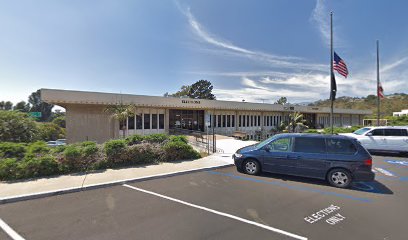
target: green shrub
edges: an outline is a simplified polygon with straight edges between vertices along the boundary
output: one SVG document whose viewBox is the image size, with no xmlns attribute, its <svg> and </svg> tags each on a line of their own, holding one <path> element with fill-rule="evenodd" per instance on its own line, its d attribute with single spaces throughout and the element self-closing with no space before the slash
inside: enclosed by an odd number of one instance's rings
<svg viewBox="0 0 408 240">
<path fill-rule="evenodd" d="M 80 147 L 73 145 L 68 145 L 63 152 L 64 156 L 67 160 L 75 160 L 81 157 L 81 151 Z"/>
<path fill-rule="evenodd" d="M 186 136 L 182 135 L 173 135 L 169 137 L 170 142 L 183 142 L 187 144 L 188 142 L 188 140 Z"/>
<path fill-rule="evenodd" d="M 47 122 L 45 123 L 38 123 L 38 138 L 44 141 L 49 141 L 58 139 L 65 138 L 66 132 L 67 131 L 63 128 L 54 123 Z"/>
<path fill-rule="evenodd" d="M 121 154 L 123 154 L 125 150 L 126 146 L 126 141 L 124 140 L 119 139 L 117 140 L 111 140 L 106 142 L 104 146 L 104 150 L 107 156 L 108 160 L 114 160 L 116 159 L 120 161 Z"/>
<path fill-rule="evenodd" d="M 305 133 L 311 133 L 316 134 L 314 133 L 318 134 L 321 133 L 316 129 L 308 129 L 303 132 Z"/>
<path fill-rule="evenodd" d="M 47 145 L 45 142 L 41 141 L 37 141 L 37 142 L 32 143 L 28 145 L 27 150 L 28 153 L 31 154 L 37 155 L 41 155 L 49 153 L 51 149 Z"/>
<path fill-rule="evenodd" d="M 144 137 L 144 140 L 148 141 L 146 142 L 155 143 L 162 143 L 170 138 L 169 137 L 167 134 L 150 134 L 152 135 L 148 135 Z"/>
<path fill-rule="evenodd" d="M 4 159 L 0 160 L 0 180 L 12 180 L 16 179 L 17 175 L 18 167 L 18 163 L 16 159 L 12 158 L 6 158 L 8 159 Z"/>
<path fill-rule="evenodd" d="M 22 143 L 5 142 L 1 142 L 0 145 L 0 158 L 16 158 L 20 159 L 23 158 L 26 151 L 26 145 Z"/>
<path fill-rule="evenodd" d="M 48 176 L 53 175 L 59 173 L 59 168 L 58 163 L 53 156 L 43 156 L 38 158 L 26 159 L 19 163 L 17 177 L 20 178 L 28 178 L 37 177 Z"/>
<path fill-rule="evenodd" d="M 82 148 L 82 154 L 85 158 L 90 157 L 96 153 L 97 153 L 99 149 L 97 145 L 96 144 L 94 145 L 89 145 Z"/>
<path fill-rule="evenodd" d="M 200 158 L 200 154 L 196 151 L 189 145 L 186 143 L 182 141 L 168 141 L 163 147 L 164 153 L 165 151 L 165 155 L 164 159 L 167 161 L 172 161 L 190 159 L 195 159 Z"/>
<path fill-rule="evenodd" d="M 36 122 L 30 117 L 25 113 L 14 111 L 8 111 L 0 110 L 0 142 L 31 142 L 37 139 L 38 132 L 38 128 Z"/>
<path fill-rule="evenodd" d="M 97 145 L 96 142 L 90 141 L 86 141 L 82 142 L 78 145 L 83 147 L 92 146 L 96 146 Z"/>
<path fill-rule="evenodd" d="M 132 145 L 141 143 L 144 139 L 144 137 L 140 135 L 134 134 L 136 135 L 132 135 L 126 138 L 125 140 L 128 145 Z"/>
<path fill-rule="evenodd" d="M 60 146 L 56 146 L 52 148 L 51 149 L 51 153 L 57 154 L 55 153 L 60 153 L 64 152 L 65 148 L 66 150 L 66 145 L 58 145 Z"/>
<path fill-rule="evenodd" d="M 121 163 L 126 165 L 133 164 L 138 164 L 157 163 L 163 160 L 164 152 L 160 146 L 161 145 L 149 143 L 140 143 L 142 144 L 133 145 L 126 148 L 125 152 L 122 156 L 121 158 L 122 162 Z"/>
</svg>

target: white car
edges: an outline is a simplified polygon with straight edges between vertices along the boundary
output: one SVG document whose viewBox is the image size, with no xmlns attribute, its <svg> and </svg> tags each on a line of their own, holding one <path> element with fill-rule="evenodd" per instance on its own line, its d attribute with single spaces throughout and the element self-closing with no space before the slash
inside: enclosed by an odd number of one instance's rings
<svg viewBox="0 0 408 240">
<path fill-rule="evenodd" d="M 408 154 L 408 126 L 386 126 L 382 127 L 365 127 L 358 130 L 352 133 L 345 133 L 340 135 L 344 135 L 356 138 L 366 149 L 372 152 L 391 152 L 395 153 Z"/>
</svg>

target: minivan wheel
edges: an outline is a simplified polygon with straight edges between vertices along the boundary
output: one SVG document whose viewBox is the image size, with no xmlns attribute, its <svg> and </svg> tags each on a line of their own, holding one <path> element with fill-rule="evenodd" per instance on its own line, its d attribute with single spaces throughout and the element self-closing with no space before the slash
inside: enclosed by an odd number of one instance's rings
<svg viewBox="0 0 408 240">
<path fill-rule="evenodd" d="M 330 184 L 331 185 L 335 187 L 341 188 L 345 188 L 349 187 L 352 181 L 352 179 L 351 175 L 347 170 L 343 169 L 334 169 L 329 172 L 327 177 Z"/>
<path fill-rule="evenodd" d="M 260 163 L 259 165 L 258 161 L 251 159 L 247 160 L 246 160 L 243 165 L 243 171 L 247 174 L 251 175 L 255 175 L 259 174 L 260 170 Z"/>
</svg>

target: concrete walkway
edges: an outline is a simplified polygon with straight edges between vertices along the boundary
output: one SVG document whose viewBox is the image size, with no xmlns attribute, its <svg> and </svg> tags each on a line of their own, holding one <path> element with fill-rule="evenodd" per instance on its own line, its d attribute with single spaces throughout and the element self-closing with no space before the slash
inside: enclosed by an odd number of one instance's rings
<svg viewBox="0 0 408 240">
<path fill-rule="evenodd" d="M 163 163 L 155 165 L 140 166 L 118 169 L 109 169 L 97 172 L 86 174 L 74 174 L 45 178 L 32 179 L 23 181 L 9 182 L 0 182 L 0 202 L 6 199 L 28 195 L 72 189 L 79 188 L 83 185 L 85 187 L 108 184 L 115 182 L 121 182 L 141 179 L 179 173 L 226 166 L 233 164 L 232 155 L 239 148 L 256 143 L 252 141 L 243 141 L 232 139 L 224 139 L 217 141 L 217 147 L 224 150 L 224 154 L 216 154 L 196 160 Z"/>
</svg>

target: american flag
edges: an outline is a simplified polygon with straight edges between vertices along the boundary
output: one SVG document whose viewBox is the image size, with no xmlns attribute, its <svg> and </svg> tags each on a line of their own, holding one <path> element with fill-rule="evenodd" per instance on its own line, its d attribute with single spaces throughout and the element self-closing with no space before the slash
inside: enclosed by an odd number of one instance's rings
<svg viewBox="0 0 408 240">
<path fill-rule="evenodd" d="M 379 98 L 383 99 L 384 97 L 384 93 L 383 88 L 381 84 L 381 82 L 379 82 L 378 87 L 378 93 L 377 93 Z"/>
<path fill-rule="evenodd" d="M 348 70 L 345 62 L 338 56 L 336 52 L 334 52 L 333 69 L 334 70 L 335 70 L 340 74 L 346 78 L 347 78 L 348 72 Z"/>
</svg>

